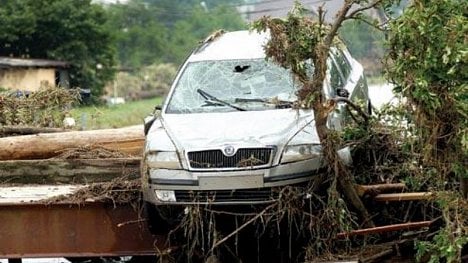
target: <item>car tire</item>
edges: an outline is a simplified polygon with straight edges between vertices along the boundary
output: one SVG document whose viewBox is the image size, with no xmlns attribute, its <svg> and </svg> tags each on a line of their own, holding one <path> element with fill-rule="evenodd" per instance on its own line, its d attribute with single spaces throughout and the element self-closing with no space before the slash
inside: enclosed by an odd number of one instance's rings
<svg viewBox="0 0 468 263">
<path fill-rule="evenodd" d="M 148 229 L 151 234 L 156 235 L 163 235 L 168 233 L 171 229 L 169 224 L 166 219 L 163 218 L 160 213 L 159 209 L 153 204 L 149 202 L 144 202 L 143 209 L 143 214 L 144 216 L 147 220 Z"/>
</svg>

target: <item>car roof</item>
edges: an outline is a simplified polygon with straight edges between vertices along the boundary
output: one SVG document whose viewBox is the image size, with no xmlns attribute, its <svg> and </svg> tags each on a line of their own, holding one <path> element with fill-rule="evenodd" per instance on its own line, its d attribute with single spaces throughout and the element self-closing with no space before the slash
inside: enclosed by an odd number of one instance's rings
<svg viewBox="0 0 468 263">
<path fill-rule="evenodd" d="M 188 59 L 188 62 L 200 61 L 223 60 L 248 59 L 265 58 L 265 55 L 263 47 L 267 42 L 269 38 L 269 34 L 264 32 L 262 33 L 258 33 L 254 31 L 242 30 L 244 31 L 237 31 L 213 34 L 204 41 L 191 55 Z"/>
</svg>

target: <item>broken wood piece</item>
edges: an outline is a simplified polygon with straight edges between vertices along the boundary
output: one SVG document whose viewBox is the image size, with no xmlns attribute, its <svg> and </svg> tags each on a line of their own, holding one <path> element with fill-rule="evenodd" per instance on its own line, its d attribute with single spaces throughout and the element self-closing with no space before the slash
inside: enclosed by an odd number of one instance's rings
<svg viewBox="0 0 468 263">
<path fill-rule="evenodd" d="M 50 184 L 89 183 L 109 181 L 117 177 L 128 176 L 129 179 L 134 179 L 139 177 L 140 158 L 135 157 L 131 158 L 116 158 L 94 159 L 57 159 L 35 160 L 18 160 L 0 161 L 0 183 L 5 184 Z"/>
<path fill-rule="evenodd" d="M 403 191 L 406 187 L 407 186 L 403 183 L 389 183 L 387 184 L 364 185 L 356 185 L 355 187 L 357 192 L 359 196 L 363 196 L 368 193 L 374 193 L 378 194 L 382 192 L 397 191 Z"/>
<path fill-rule="evenodd" d="M 76 148 L 88 146 L 98 146 L 113 150 L 121 151 L 121 152 L 140 156 L 144 143 L 144 135 L 142 125 L 134 126 L 116 129 L 109 129 L 82 131 L 77 131 L 29 135 L 0 138 L 0 160 L 15 160 L 38 159 L 46 159 L 56 156 L 58 152 L 71 148 Z"/>
<path fill-rule="evenodd" d="M 364 235 L 380 233 L 395 231 L 403 230 L 414 229 L 425 227 L 429 227 L 432 222 L 433 221 L 421 221 L 419 222 L 412 222 L 382 226 L 371 228 L 369 228 L 354 230 L 347 232 L 338 233 L 336 238 L 344 238 L 352 236 L 360 235 Z"/>
<path fill-rule="evenodd" d="M 374 197 L 374 200 L 380 202 L 402 201 L 427 200 L 433 197 L 433 193 L 429 192 L 414 192 L 412 193 L 399 193 L 383 194 L 379 194 Z"/>
</svg>

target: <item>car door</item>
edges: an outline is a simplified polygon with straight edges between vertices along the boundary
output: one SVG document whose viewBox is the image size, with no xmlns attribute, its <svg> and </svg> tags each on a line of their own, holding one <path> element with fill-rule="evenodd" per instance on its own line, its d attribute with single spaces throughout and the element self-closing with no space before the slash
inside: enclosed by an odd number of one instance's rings
<svg viewBox="0 0 468 263">
<path fill-rule="evenodd" d="M 334 53 L 332 57 L 335 62 L 337 69 L 341 75 L 344 81 L 344 85 L 340 87 L 343 93 L 342 95 L 347 95 L 348 98 L 354 102 L 357 102 L 358 100 L 367 101 L 368 99 L 368 92 L 367 83 L 365 77 L 363 73 L 363 67 L 353 58 L 351 56 L 347 50 L 344 47 L 340 49 L 334 49 L 330 52 Z"/>
</svg>

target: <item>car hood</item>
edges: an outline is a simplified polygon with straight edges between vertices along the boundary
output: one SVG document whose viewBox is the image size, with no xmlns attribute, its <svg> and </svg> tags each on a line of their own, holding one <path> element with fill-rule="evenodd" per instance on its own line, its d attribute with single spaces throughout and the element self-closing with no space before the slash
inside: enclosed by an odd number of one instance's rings
<svg viewBox="0 0 468 263">
<path fill-rule="evenodd" d="M 317 135 L 313 119 L 313 115 L 311 111 L 291 109 L 275 109 L 277 110 L 253 111 L 240 111 L 224 113 L 203 113 L 181 114 L 165 114 L 162 119 L 161 123 L 174 144 L 180 150 L 189 150 L 215 148 L 228 144 L 243 147 L 280 146 L 287 144 L 294 136 L 294 144 L 313 143 L 319 144 L 319 139 Z"/>
</svg>

